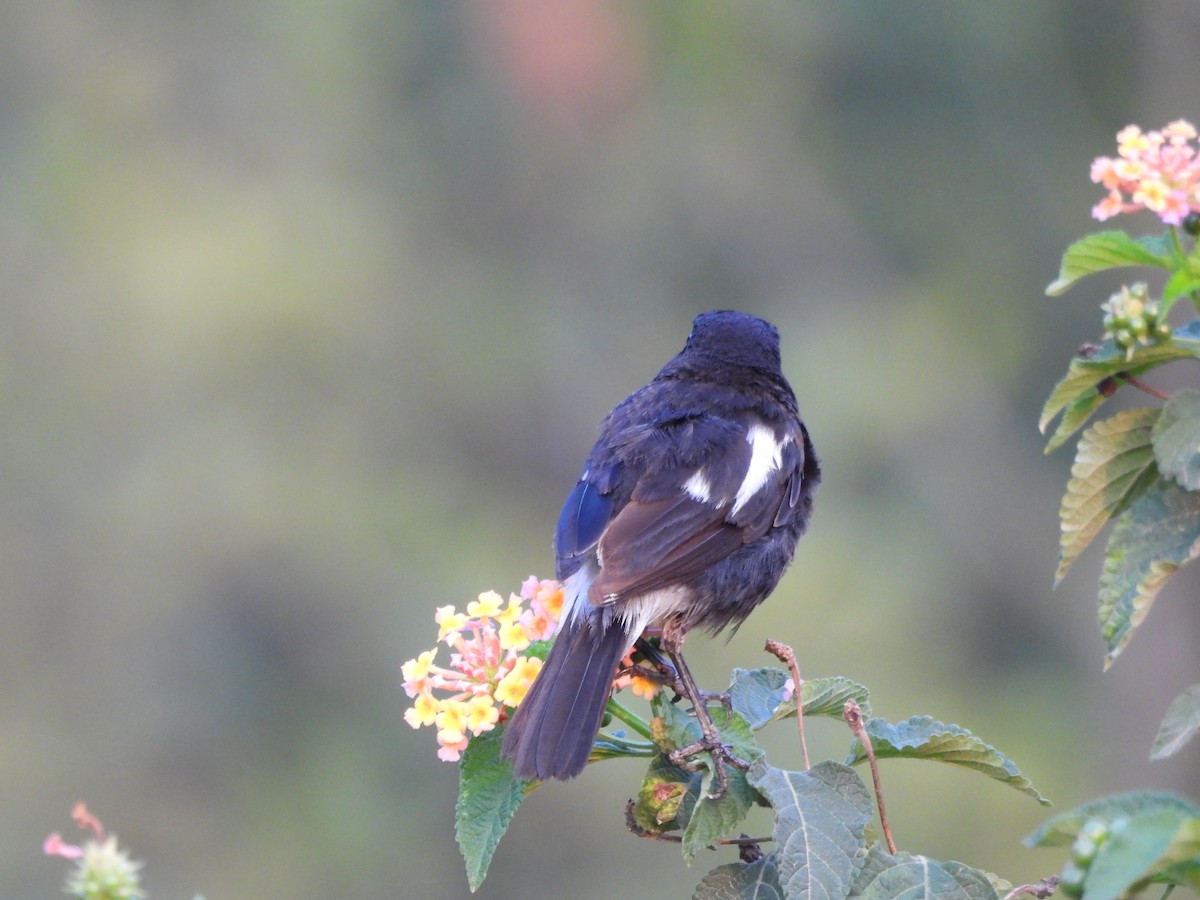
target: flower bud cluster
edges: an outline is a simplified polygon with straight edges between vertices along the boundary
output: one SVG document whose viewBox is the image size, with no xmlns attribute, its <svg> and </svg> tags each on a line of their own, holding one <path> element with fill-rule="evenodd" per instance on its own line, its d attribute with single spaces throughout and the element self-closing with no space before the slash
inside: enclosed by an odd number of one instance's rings
<svg viewBox="0 0 1200 900">
<path fill-rule="evenodd" d="M 1123 287 L 1103 304 L 1105 337 L 1110 338 L 1130 356 L 1139 344 L 1158 344 L 1171 338 L 1172 330 L 1168 322 L 1160 318 L 1160 308 L 1157 300 L 1150 298 L 1145 282 Z"/>
<path fill-rule="evenodd" d="M 1071 859 L 1064 868 L 1058 885 L 1064 895 L 1075 899 L 1082 897 L 1088 870 L 1100 850 L 1113 834 L 1124 827 L 1125 820 L 1120 819 L 1110 823 L 1099 819 L 1089 819 L 1080 829 L 1073 845 Z"/>
</svg>

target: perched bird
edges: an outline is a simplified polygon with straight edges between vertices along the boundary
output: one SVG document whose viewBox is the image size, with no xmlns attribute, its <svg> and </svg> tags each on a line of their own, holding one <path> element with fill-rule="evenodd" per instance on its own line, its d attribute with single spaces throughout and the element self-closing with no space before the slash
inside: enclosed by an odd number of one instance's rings
<svg viewBox="0 0 1200 900">
<path fill-rule="evenodd" d="M 792 390 L 782 373 L 778 331 L 766 321 L 740 312 L 712 311 L 697 316 L 684 348 L 646 385 L 615 407 L 601 425 L 599 435 L 562 510 L 555 535 L 556 570 L 565 587 L 561 629 L 542 668 L 506 728 L 502 748 L 520 778 L 568 779 L 582 771 L 595 741 L 621 660 L 644 633 L 659 633 L 706 738 L 686 752 L 710 751 L 723 787 L 722 748 L 706 706 L 678 651 L 688 630 L 699 627 L 713 633 L 738 624 L 776 587 L 808 522 L 821 471 Z"/>
</svg>

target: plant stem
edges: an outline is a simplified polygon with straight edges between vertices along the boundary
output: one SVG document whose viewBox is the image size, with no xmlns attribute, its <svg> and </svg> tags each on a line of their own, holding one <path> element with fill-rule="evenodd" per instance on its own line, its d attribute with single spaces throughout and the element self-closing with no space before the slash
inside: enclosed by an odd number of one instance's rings
<svg viewBox="0 0 1200 900">
<path fill-rule="evenodd" d="M 607 711 L 616 719 L 620 721 L 633 731 L 650 741 L 653 739 L 649 724 L 643 719 L 625 707 L 615 699 L 610 697 L 607 704 Z"/>
<path fill-rule="evenodd" d="M 1174 226 L 1169 226 L 1168 230 L 1171 240 L 1172 252 L 1177 271 L 1189 269 L 1188 262 L 1179 237 L 1178 229 Z M 1200 294 L 1194 290 L 1187 292 L 1195 307 L 1200 311 Z M 1171 307 L 1168 302 L 1164 307 L 1164 313 Z"/>
<path fill-rule="evenodd" d="M 860 707 L 856 701 L 849 700 L 844 704 L 843 718 L 864 749 L 871 771 L 882 830 L 890 853 L 894 855 L 897 851 L 892 835 L 885 807 L 880 776 L 871 741 L 865 730 Z"/>
<path fill-rule="evenodd" d="M 775 656 L 787 666 L 792 677 L 794 694 L 797 708 L 797 725 L 804 767 L 806 771 L 811 767 L 805 736 L 802 693 L 803 681 L 800 676 L 794 650 L 791 646 L 772 640 L 767 640 L 765 650 Z"/>
</svg>

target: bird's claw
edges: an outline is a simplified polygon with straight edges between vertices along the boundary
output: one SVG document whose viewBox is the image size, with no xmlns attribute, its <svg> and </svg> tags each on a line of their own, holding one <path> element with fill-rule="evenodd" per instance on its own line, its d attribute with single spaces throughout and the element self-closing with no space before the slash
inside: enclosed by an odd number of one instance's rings
<svg viewBox="0 0 1200 900">
<path fill-rule="evenodd" d="M 671 764 L 692 771 L 698 768 L 690 758 L 702 753 L 708 753 L 712 760 L 715 786 L 707 795 L 710 800 L 720 800 L 728 790 L 728 774 L 726 770 L 726 764 L 743 771 L 750 769 L 750 763 L 734 755 L 729 745 L 722 743 L 716 736 L 703 738 L 685 747 L 674 750 L 667 755 Z"/>
</svg>

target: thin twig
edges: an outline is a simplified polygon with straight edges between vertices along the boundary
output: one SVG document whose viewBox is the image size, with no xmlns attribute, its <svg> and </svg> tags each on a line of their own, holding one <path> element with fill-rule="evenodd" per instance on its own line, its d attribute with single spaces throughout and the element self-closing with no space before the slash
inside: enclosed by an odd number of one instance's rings
<svg viewBox="0 0 1200 900">
<path fill-rule="evenodd" d="M 882 830 L 890 853 L 895 854 L 897 849 L 892 836 L 886 812 L 880 776 L 872 744 L 864 726 L 860 707 L 852 698 L 843 705 L 843 718 L 863 747 L 870 766 Z"/>
<path fill-rule="evenodd" d="M 794 650 L 790 646 L 774 640 L 769 639 L 766 643 L 765 650 L 775 656 L 788 667 L 793 680 L 797 711 L 797 724 L 802 754 L 804 769 L 808 770 L 811 766 L 805 738 L 802 692 L 803 681 L 799 672 Z"/>
<path fill-rule="evenodd" d="M 1137 377 L 1126 373 L 1120 373 L 1120 377 L 1132 386 L 1165 402 L 1170 399 L 1170 395 L 1166 392 L 1154 387 Z"/>
<path fill-rule="evenodd" d="M 678 843 L 682 843 L 682 836 L 649 830 L 641 826 L 636 819 L 636 800 L 630 799 L 627 803 L 625 809 L 626 828 L 636 836 L 650 840 Z M 750 837 L 743 834 L 737 838 L 720 839 L 714 842 L 713 846 L 738 846 L 743 848 L 754 847 L 760 844 L 772 841 L 772 837 Z"/>
<path fill-rule="evenodd" d="M 1051 875 L 1044 878 L 1038 883 L 1022 885 L 1013 889 L 1004 896 L 1003 900 L 1012 900 L 1022 894 L 1029 894 L 1041 900 L 1048 898 L 1054 894 L 1060 879 L 1058 875 Z"/>
</svg>

